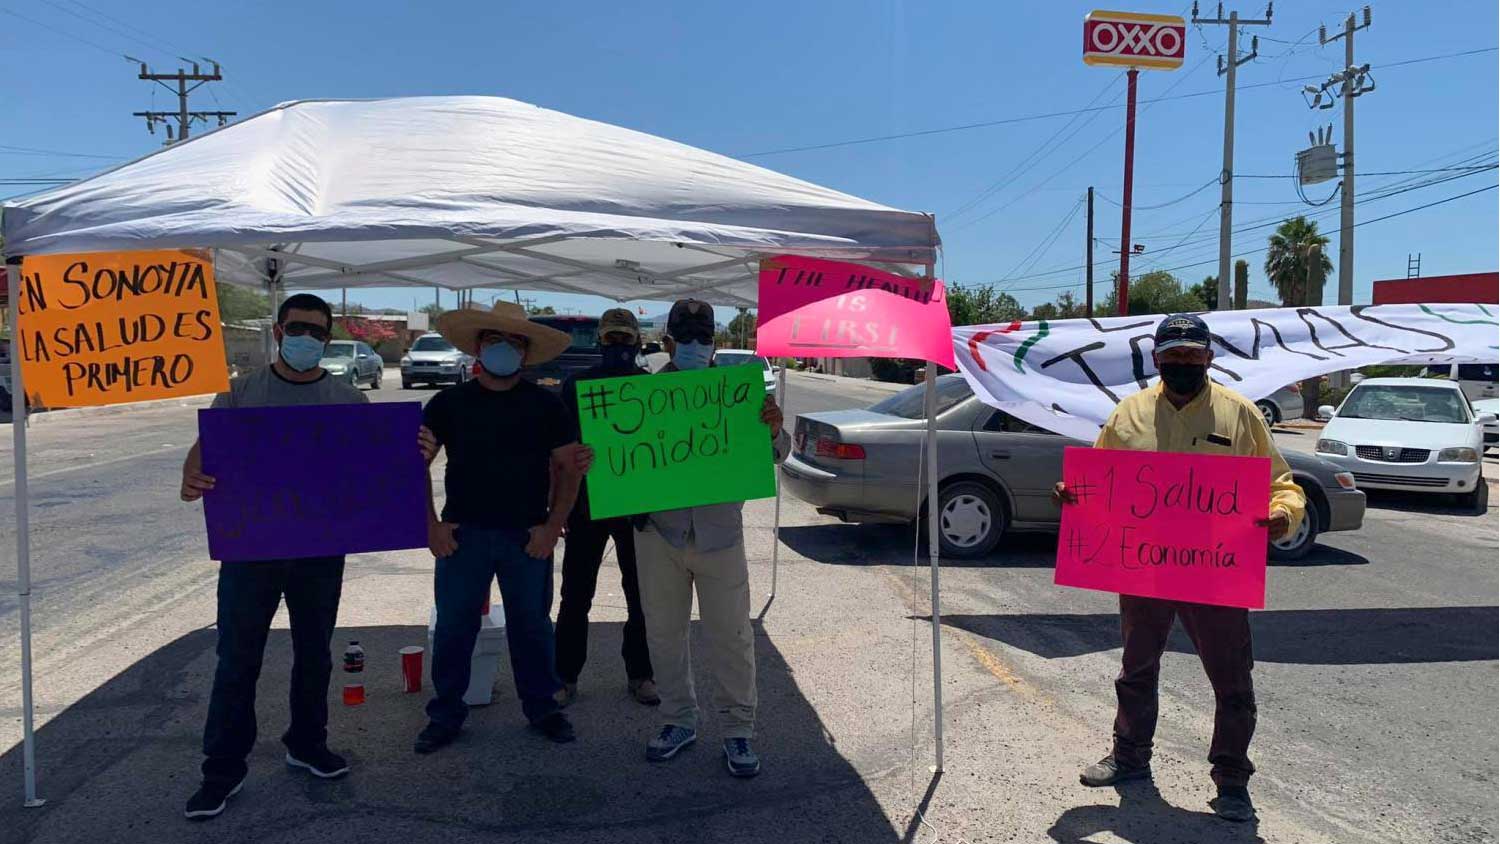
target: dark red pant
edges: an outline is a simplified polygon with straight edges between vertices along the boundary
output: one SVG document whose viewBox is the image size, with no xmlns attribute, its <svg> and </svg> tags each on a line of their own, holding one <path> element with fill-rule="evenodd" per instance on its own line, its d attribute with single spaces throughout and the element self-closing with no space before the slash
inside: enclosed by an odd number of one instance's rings
<svg viewBox="0 0 1500 844">
<path fill-rule="evenodd" d="M 1114 729 L 1114 756 L 1124 765 L 1143 765 L 1149 763 L 1158 713 L 1158 681 L 1162 656 L 1175 618 L 1179 617 L 1198 654 L 1212 686 L 1216 701 L 1214 731 L 1209 754 L 1214 782 L 1220 785 L 1244 785 L 1255 770 L 1247 755 L 1257 716 L 1251 675 L 1253 659 L 1247 609 L 1214 606 L 1121 595 L 1120 600 L 1121 622 L 1124 649 L 1121 672 L 1116 682 L 1118 706 Z"/>
</svg>

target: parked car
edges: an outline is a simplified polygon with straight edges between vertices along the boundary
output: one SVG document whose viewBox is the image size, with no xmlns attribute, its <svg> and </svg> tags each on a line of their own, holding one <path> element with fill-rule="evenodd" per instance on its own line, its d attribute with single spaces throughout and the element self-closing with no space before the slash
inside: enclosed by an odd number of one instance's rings
<svg viewBox="0 0 1500 844">
<path fill-rule="evenodd" d="M 1327 405 L 1319 409 L 1331 417 L 1315 448 L 1320 456 L 1353 473 L 1358 485 L 1367 488 L 1459 494 L 1474 512 L 1484 513 L 1488 505 L 1488 485 L 1482 477 L 1483 425 L 1496 419 L 1493 414 L 1476 414 L 1457 383 L 1421 378 L 1371 378 L 1356 386 L 1337 409 Z"/>
<path fill-rule="evenodd" d="M 733 349 L 721 349 L 716 352 L 714 356 L 715 365 L 722 366 L 752 365 L 762 368 L 765 389 L 768 394 L 774 393 L 777 385 L 777 371 L 768 360 L 749 350 Z"/>
<path fill-rule="evenodd" d="M 598 336 L 598 317 L 546 315 L 532 317 L 532 321 L 569 334 L 571 338 L 570 346 L 562 355 L 551 361 L 527 368 L 522 373 L 523 377 L 556 394 L 569 377 L 578 372 L 600 365 L 603 359 Z"/>
<path fill-rule="evenodd" d="M 436 385 L 443 384 L 460 384 L 470 379 L 475 360 L 473 356 L 455 348 L 448 340 L 438 333 L 427 333 L 418 338 L 400 362 L 403 389 L 409 389 L 416 384 L 421 383 Z"/>
<path fill-rule="evenodd" d="M 1497 390 L 1497 381 L 1500 381 L 1500 365 L 1489 363 L 1483 364 L 1451 364 L 1431 365 L 1426 368 L 1427 378 L 1443 378 L 1458 384 L 1466 396 L 1471 400 L 1494 398 L 1500 394 Z"/>
<path fill-rule="evenodd" d="M 1301 417 L 1304 411 L 1304 401 L 1301 391 L 1301 385 L 1299 381 L 1281 388 L 1271 395 L 1256 401 L 1256 405 L 1264 417 L 1268 427 L 1288 419 L 1296 419 Z"/>
<path fill-rule="evenodd" d="M 1483 442 L 1486 449 L 1493 447 L 1500 443 L 1500 424 L 1497 424 L 1496 418 L 1500 418 L 1500 398 L 1492 398 L 1472 401 L 1471 405 L 1476 416 L 1481 418 L 1485 416 L 1495 417 L 1482 424 Z"/>
<path fill-rule="evenodd" d="M 327 344 L 320 364 L 332 377 L 346 379 L 351 386 L 358 387 L 362 384 L 369 384 L 372 389 L 380 389 L 383 375 L 384 363 L 369 345 L 360 341 L 346 341 L 334 340 Z"/>
<path fill-rule="evenodd" d="M 992 550 L 1007 531 L 1056 531 L 1062 514 L 1051 498 L 1052 487 L 1061 479 L 1064 447 L 1090 444 L 1038 428 L 979 401 L 959 374 L 937 378 L 937 419 L 941 553 L 953 557 L 978 557 Z M 910 523 L 926 510 L 926 501 L 918 502 L 918 470 L 925 432 L 924 385 L 895 394 L 865 410 L 848 410 L 798 415 L 794 429 L 794 451 L 781 468 L 786 490 L 826 515 L 857 523 Z M 1313 456 L 1286 451 L 1295 479 L 1309 497 L 1308 517 L 1297 534 L 1272 545 L 1271 553 L 1279 559 L 1298 559 L 1308 554 L 1320 533 L 1356 529 L 1361 525 L 1366 503 L 1352 476 Z"/>
</svg>

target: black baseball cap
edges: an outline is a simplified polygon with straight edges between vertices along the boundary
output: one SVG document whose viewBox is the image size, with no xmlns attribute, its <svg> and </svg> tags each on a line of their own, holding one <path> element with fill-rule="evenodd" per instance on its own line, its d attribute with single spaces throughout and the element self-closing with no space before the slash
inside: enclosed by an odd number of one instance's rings
<svg viewBox="0 0 1500 844">
<path fill-rule="evenodd" d="M 1210 331 L 1205 321 L 1193 314 L 1171 314 L 1164 318 L 1155 331 L 1155 350 L 1158 352 L 1177 347 L 1186 346 L 1208 349 L 1211 339 Z"/>
<path fill-rule="evenodd" d="M 712 306 L 703 301 L 695 299 L 683 299 L 674 303 L 669 313 L 667 324 L 667 334 L 676 340 L 689 342 L 693 341 L 712 342 L 715 334 L 715 323 Z"/>
</svg>

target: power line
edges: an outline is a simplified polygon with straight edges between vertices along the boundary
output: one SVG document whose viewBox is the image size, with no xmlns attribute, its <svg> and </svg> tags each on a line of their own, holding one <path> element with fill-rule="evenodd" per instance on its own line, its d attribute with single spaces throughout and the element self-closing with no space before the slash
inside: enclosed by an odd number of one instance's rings
<svg viewBox="0 0 1500 844">
<path fill-rule="evenodd" d="M 1182 197 L 1166 202 L 1148 206 L 1134 206 L 1134 211 L 1144 211 L 1157 210 L 1177 204 L 1193 197 L 1212 186 L 1220 184 L 1221 178 L 1217 176 Z M 1120 203 L 1097 191 L 1096 195 L 1113 205 L 1117 207 L 1123 207 Z"/>
<path fill-rule="evenodd" d="M 1359 222 L 1356 226 L 1368 225 L 1406 215 L 1488 191 L 1497 189 L 1500 184 L 1494 184 L 1485 187 L 1379 217 Z M 1012 289 L 1006 292 L 1023 292 L 1057 290 L 1075 287 L 1077 282 L 1070 282 L 1065 284 Z M 1188 264 L 1153 271 L 1174 272 L 1217 262 L 1217 257 Z M 1270 245 L 1237 253 L 1237 257 L 1256 254 L 1267 251 Z"/>
<path fill-rule="evenodd" d="M 1076 115 L 1093 111 L 1108 111 L 1122 107 L 1118 105 L 1105 105 L 1062 111 L 1029 115 L 922 130 L 792 147 L 788 147 L 741 154 L 736 157 L 744 159 L 845 147 L 951 133 Z M 1410 59 L 1378 66 L 1381 70 L 1429 62 L 1463 57 L 1498 51 L 1500 47 L 1486 47 L 1469 50 Z M 1238 86 L 1239 91 L 1282 86 L 1291 83 L 1325 79 L 1326 74 L 1316 74 L 1269 82 L 1264 82 Z M 1209 96 L 1222 95 L 1223 90 L 1207 90 L 1196 92 L 1159 97 L 1140 101 L 1142 106 L 1163 102 Z"/>
<path fill-rule="evenodd" d="M 1360 171 L 1355 174 L 1359 176 L 1376 176 L 1420 174 L 1455 171 L 1467 171 L 1489 169 L 1494 169 L 1495 165 L 1475 165 L 1459 167 L 1447 167 L 1420 169 L 1364 172 Z M 1291 179 L 1298 177 L 1294 174 L 1279 175 L 1263 174 L 1236 174 L 1236 178 L 1275 179 Z"/>
<path fill-rule="evenodd" d="M 63 36 L 77 41 L 114 57 L 121 58 L 128 58 L 124 53 L 102 45 L 92 40 L 67 31 L 27 16 L 8 8 L 0 7 L 0 11 L 26 21 Z"/>
<path fill-rule="evenodd" d="M 66 152 L 36 148 L 16 146 L 0 144 L 0 154 L 35 155 L 57 157 L 68 157 L 110 160 L 121 160 L 123 156 L 112 156 L 80 153 Z"/>
</svg>

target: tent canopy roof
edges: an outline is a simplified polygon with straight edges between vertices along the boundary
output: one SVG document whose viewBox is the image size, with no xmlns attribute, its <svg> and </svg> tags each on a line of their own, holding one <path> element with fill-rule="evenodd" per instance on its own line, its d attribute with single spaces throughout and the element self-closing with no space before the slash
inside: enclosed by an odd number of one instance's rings
<svg viewBox="0 0 1500 844">
<path fill-rule="evenodd" d="M 499 287 L 593 294 L 615 299 L 671 299 L 690 294 L 722 304 L 753 305 L 756 294 L 756 263 L 761 257 L 789 253 L 876 264 L 911 275 L 934 259 L 939 240 L 931 216 L 891 208 L 663 138 L 502 98 L 461 96 L 290 102 L 77 183 L 7 204 L 2 224 L 9 255 L 161 248 L 214 248 L 223 281 L 264 285 L 272 258 L 289 288 L 385 286 Z"/>
</svg>

